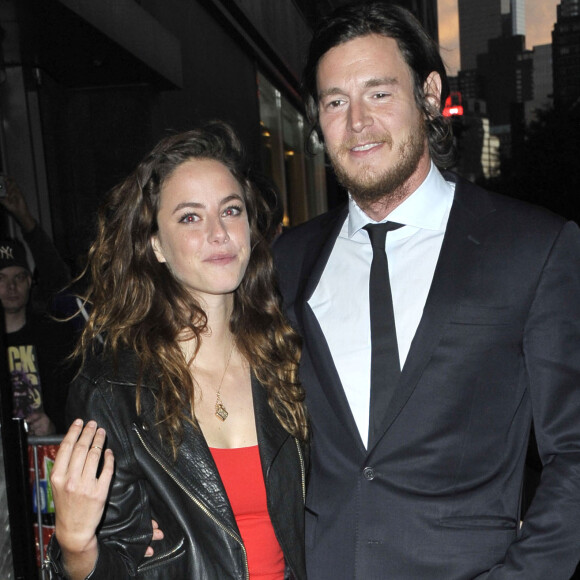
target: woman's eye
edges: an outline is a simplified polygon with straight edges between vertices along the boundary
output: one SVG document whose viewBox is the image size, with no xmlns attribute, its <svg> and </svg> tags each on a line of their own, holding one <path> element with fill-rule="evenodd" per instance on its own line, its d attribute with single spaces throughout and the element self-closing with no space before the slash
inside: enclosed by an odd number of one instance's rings
<svg viewBox="0 0 580 580">
<path fill-rule="evenodd" d="M 223 215 L 226 217 L 231 217 L 236 216 L 241 214 L 242 210 L 243 209 L 239 206 L 229 206 L 223 211 Z"/>
<path fill-rule="evenodd" d="M 186 214 L 181 218 L 180 222 L 185 223 L 193 223 L 198 221 L 199 219 L 197 215 L 195 214 Z"/>
</svg>

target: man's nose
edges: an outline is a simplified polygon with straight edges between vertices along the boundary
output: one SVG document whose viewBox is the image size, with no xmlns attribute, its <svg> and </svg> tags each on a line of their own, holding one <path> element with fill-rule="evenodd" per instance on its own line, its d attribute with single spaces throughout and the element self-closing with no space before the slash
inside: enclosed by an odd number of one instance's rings
<svg viewBox="0 0 580 580">
<path fill-rule="evenodd" d="M 367 106 L 362 100 L 355 100 L 353 99 L 350 104 L 349 113 L 351 130 L 355 132 L 360 132 L 365 128 L 373 124 L 373 119 Z"/>
</svg>

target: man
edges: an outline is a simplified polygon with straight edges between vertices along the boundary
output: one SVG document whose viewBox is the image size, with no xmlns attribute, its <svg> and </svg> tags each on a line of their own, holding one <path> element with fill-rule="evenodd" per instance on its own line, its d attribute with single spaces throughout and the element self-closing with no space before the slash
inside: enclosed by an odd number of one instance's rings
<svg viewBox="0 0 580 580">
<path fill-rule="evenodd" d="M 0 197 L 0 207 L 7 211 L 16 221 L 20 227 L 23 239 L 29 249 L 35 263 L 37 278 L 37 283 L 33 285 L 32 290 L 31 302 L 34 308 L 42 310 L 46 309 L 59 291 L 69 283 L 71 278 L 69 270 L 52 241 L 31 213 L 21 189 L 13 177 L 5 175 L 6 196 Z"/>
<path fill-rule="evenodd" d="M 312 579 L 465 580 L 477 579 L 568 580 L 580 556 L 580 234 L 576 225 L 537 208 L 487 192 L 454 175 L 438 171 L 449 162 L 450 134 L 440 111 L 448 91 L 445 70 L 436 46 L 409 13 L 394 5 L 375 3 L 342 7 L 315 31 L 304 76 L 308 113 L 319 131 L 338 178 L 349 189 L 349 204 L 287 232 L 274 246 L 281 287 L 289 317 L 304 336 L 301 373 L 312 423 L 311 468 L 306 504 L 307 568 Z M 532 417 L 543 467 L 542 481 L 521 523 L 520 500 L 524 465 Z M 389 221 L 398 224 L 386 236 L 387 274 L 376 276 L 384 247 L 371 245 L 369 233 L 385 227 L 366 225 Z M 378 327 L 392 301 L 375 299 L 378 280 L 386 289 L 389 276 L 396 334 L 386 341 L 388 326 Z M 381 364 L 394 353 L 396 367 Z"/>
<path fill-rule="evenodd" d="M 66 359 L 72 350 L 74 339 L 74 334 L 69 324 L 56 322 L 43 312 L 33 311 L 29 306 L 32 281 L 32 276 L 28 265 L 24 246 L 17 239 L 0 240 L 0 299 L 4 313 L 8 366 L 12 387 L 14 416 L 26 419 L 30 435 L 40 436 L 66 432 L 64 413 L 69 384 L 74 374 L 74 368 Z"/>
</svg>

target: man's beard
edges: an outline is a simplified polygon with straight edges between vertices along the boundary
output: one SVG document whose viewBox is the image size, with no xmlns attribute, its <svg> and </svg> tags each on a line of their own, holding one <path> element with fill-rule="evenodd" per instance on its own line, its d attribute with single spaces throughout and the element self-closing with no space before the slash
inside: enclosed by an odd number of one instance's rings
<svg viewBox="0 0 580 580">
<path fill-rule="evenodd" d="M 389 133 L 378 137 L 370 136 L 367 141 L 383 142 L 397 158 L 393 166 L 381 172 L 374 169 L 369 166 L 362 166 L 356 174 L 349 174 L 341 163 L 341 156 L 348 155 L 348 151 L 357 143 L 343 144 L 338 152 L 328 152 L 338 180 L 350 193 L 354 200 L 363 208 L 374 203 L 391 199 L 404 199 L 408 194 L 405 185 L 416 170 L 425 150 L 426 130 L 421 121 L 410 133 L 407 139 L 398 145 L 397 150 L 393 151 L 392 138 Z"/>
</svg>

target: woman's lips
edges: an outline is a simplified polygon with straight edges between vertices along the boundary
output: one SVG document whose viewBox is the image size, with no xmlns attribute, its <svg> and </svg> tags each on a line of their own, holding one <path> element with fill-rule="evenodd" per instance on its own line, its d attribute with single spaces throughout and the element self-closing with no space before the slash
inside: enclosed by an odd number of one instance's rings
<svg viewBox="0 0 580 580">
<path fill-rule="evenodd" d="M 204 262 L 217 265 L 226 265 L 234 261 L 236 258 L 235 254 L 231 254 L 215 254 L 210 256 L 204 260 Z"/>
</svg>

